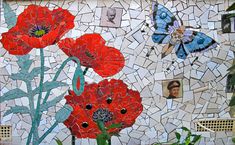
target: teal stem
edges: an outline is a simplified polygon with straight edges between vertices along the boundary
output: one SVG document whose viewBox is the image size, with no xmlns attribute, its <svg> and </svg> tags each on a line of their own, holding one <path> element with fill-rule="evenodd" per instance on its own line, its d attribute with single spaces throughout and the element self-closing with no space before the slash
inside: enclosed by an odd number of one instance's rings
<svg viewBox="0 0 235 145">
<path fill-rule="evenodd" d="M 26 81 L 27 91 L 29 95 L 28 99 L 29 99 L 30 114 L 32 122 L 32 126 L 33 125 L 34 115 L 34 96 L 31 95 L 32 91 L 32 87 L 30 82 L 28 81 Z M 31 141 L 33 131 L 31 131 L 30 132 L 28 136 L 28 138 L 26 144 L 27 145 L 29 145 Z M 31 130 L 32 130 L 33 127 L 31 127 Z"/>
<path fill-rule="evenodd" d="M 58 125 L 58 122 L 56 122 L 42 135 L 39 139 L 39 143 L 40 143 L 44 140 L 47 135 L 51 133 L 54 128 Z"/>
<path fill-rule="evenodd" d="M 76 61 L 76 62 L 78 66 L 76 67 L 80 67 L 80 60 L 79 62 L 78 58 L 74 57 L 70 57 L 68 58 L 63 62 L 58 70 L 55 75 L 52 81 L 56 81 L 59 76 L 61 72 L 69 61 L 73 60 Z M 50 94 L 51 90 L 49 90 L 46 94 L 44 100 L 43 99 L 43 104 L 45 104 L 48 99 L 48 98 Z M 84 85 L 80 85 L 80 92 L 83 92 L 84 86 Z M 79 78 L 83 80 L 84 80 L 84 76 L 83 78 Z M 84 82 L 82 83 L 84 84 Z"/>
<path fill-rule="evenodd" d="M 34 125 L 33 134 L 33 145 L 38 145 L 39 143 L 38 129 L 37 129 L 39 125 L 40 121 L 39 114 L 40 116 L 39 112 L 40 114 L 40 104 L 42 97 L 43 88 L 44 74 L 45 69 L 44 64 L 44 53 L 43 49 L 40 49 L 40 54 L 41 64 L 40 79 L 39 90 L 39 94 L 37 102 L 37 104 L 35 112 L 35 117 L 34 121 L 35 120 L 33 123 L 35 124 L 32 124 L 32 128 Z"/>
<path fill-rule="evenodd" d="M 61 65 L 57 71 L 52 81 L 56 81 L 59 76 L 61 72 L 69 61 L 73 60 L 74 61 L 77 63 L 77 67 L 73 78 L 73 88 L 75 88 L 76 90 L 75 94 L 76 93 L 80 95 L 83 92 L 84 88 L 85 81 L 84 79 L 83 72 L 81 68 L 79 59 L 76 57 L 70 57 L 66 59 Z M 49 97 L 51 90 L 48 90 L 42 103 L 45 104 L 47 101 Z M 77 80 L 79 77 L 80 79 L 80 86 L 79 90 L 77 90 L 76 86 Z M 39 125 L 41 118 L 42 114 L 39 114 L 39 116 L 37 120 L 36 120 L 38 123 Z M 45 135 L 44 139 L 46 137 Z M 43 134 L 46 135 L 48 134 Z"/>
</svg>

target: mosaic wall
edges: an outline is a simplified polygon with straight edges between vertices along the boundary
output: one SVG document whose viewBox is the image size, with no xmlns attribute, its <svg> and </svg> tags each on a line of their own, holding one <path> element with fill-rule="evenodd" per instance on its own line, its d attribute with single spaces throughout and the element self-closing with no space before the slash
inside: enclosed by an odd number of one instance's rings
<svg viewBox="0 0 235 145">
<path fill-rule="evenodd" d="M 198 51 L 194 53 L 185 52 L 181 55 L 181 46 L 176 52 L 173 48 L 177 44 L 167 39 L 167 36 L 161 37 L 157 36 L 153 37 L 156 33 L 155 20 L 159 18 L 153 16 L 155 12 L 152 1 L 131 0 L 113 1 L 109 0 L 65 1 L 43 1 L 6 1 L 9 5 L 8 10 L 12 9 L 18 17 L 30 4 L 34 4 L 47 7 L 51 10 L 60 7 L 68 10 L 74 17 L 74 27 L 70 30 L 66 31 L 62 39 L 66 37 L 66 43 L 61 42 L 55 45 L 50 45 L 44 48 L 44 65 L 46 69 L 44 81 L 51 81 L 63 62 L 65 60 L 76 51 L 68 51 L 66 44 L 75 45 L 80 42 L 72 42 L 77 38 L 81 39 L 81 44 L 96 46 L 98 41 L 90 41 L 90 35 L 83 35 L 96 33 L 102 36 L 92 36 L 92 38 L 96 37 L 102 41 L 102 48 L 106 50 L 106 54 L 111 56 L 103 62 L 103 67 L 95 67 L 88 69 L 84 77 L 87 83 L 98 83 L 103 82 L 105 87 L 105 78 L 111 79 L 122 80 L 126 91 L 139 92 L 142 99 L 143 111 L 133 117 L 135 123 L 130 127 L 121 130 L 120 137 L 112 137 L 112 144 L 117 145 L 148 145 L 157 142 L 171 141 L 175 139 L 175 130 L 183 126 L 189 128 L 195 133 L 195 127 L 194 122 L 200 120 L 205 120 L 205 118 L 230 118 L 228 103 L 231 98 L 233 91 L 226 93 L 227 70 L 233 62 L 235 47 L 235 33 L 222 33 L 221 22 L 221 15 L 225 14 L 225 10 L 232 4 L 233 0 L 158 0 L 159 6 L 164 5 L 176 19 L 179 23 L 196 35 L 203 34 L 203 41 L 207 40 L 211 42 L 204 44 L 202 48 L 207 47 L 207 51 Z M 30 60 L 32 64 L 28 66 L 30 70 L 40 66 L 40 49 L 33 49 L 28 51 L 29 56 L 21 59 L 11 54 L 22 53 L 26 51 L 8 51 L 0 43 L 0 82 L 1 98 L 9 91 L 18 88 L 26 92 L 28 86 L 22 81 L 12 79 L 12 74 L 16 74 L 27 64 L 25 59 Z M 22 113 L 13 114 L 14 111 L 7 112 L 11 107 L 37 105 L 36 100 L 30 102 L 27 97 L 22 97 L 7 101 L 1 100 L 1 124 L 6 124 L 13 125 L 13 136 L 19 136 L 22 141 L 21 145 L 26 144 L 32 123 L 30 115 Z M 56 114 L 65 104 L 67 100 L 63 99 L 56 102 L 41 114 L 41 120 L 38 129 L 39 136 L 42 136 L 56 121 L 58 124 L 50 134 L 43 140 L 41 144 L 56 144 L 54 138 L 59 138 L 65 144 L 70 144 L 71 140 L 71 134 L 69 129 L 62 123 L 55 119 Z M 222 145 L 228 143 L 228 137 L 232 136 L 232 132 L 217 132 L 215 133 L 205 132 L 200 133 L 204 137 L 200 142 L 201 145 L 209 144 Z M 74 73 L 77 69 L 77 62 L 70 61 L 64 67 L 56 81 L 68 84 L 72 88 Z M 56 96 L 67 95 L 68 87 L 57 83 L 58 87 L 53 89 L 48 100 L 52 101 Z M 7 26 L 4 14 L 11 14 L 11 10 L 6 13 L 1 4 L 1 21 L 0 34 L 8 32 L 9 28 L 9 22 Z M 76 144 L 80 145 L 95 145 L 97 140 L 91 139 L 76 139 Z M 32 80 L 32 88 L 35 89 L 40 83 L 39 71 Z M 175 85 L 179 87 L 178 93 L 173 98 L 169 90 Z M 41 32 L 34 30 L 31 35 L 39 36 Z M 113 63 L 115 68 L 108 64 L 109 60 Z M 87 58 L 83 58 L 86 60 L 80 60 L 82 64 L 86 62 Z M 116 18 L 111 18 L 115 11 Z M 167 44 L 160 44 L 159 38 L 163 42 Z M 46 94 L 42 93 L 42 97 L 45 98 Z M 94 57 L 89 54 L 86 53 L 88 57 Z M 81 70 L 85 70 L 84 64 Z M 18 65 L 22 63 L 21 69 Z M 72 96 L 70 91 L 68 96 Z M 182 27 L 175 25 L 176 28 Z M 75 38 L 73 40 L 67 38 Z"/>
</svg>

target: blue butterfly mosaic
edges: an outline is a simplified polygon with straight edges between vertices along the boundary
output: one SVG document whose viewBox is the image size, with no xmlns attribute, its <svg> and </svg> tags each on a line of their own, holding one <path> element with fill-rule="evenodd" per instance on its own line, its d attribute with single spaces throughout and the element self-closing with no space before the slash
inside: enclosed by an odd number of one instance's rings
<svg viewBox="0 0 235 145">
<path fill-rule="evenodd" d="M 169 54 L 174 48 L 178 58 L 182 59 L 186 59 L 186 58 L 189 53 L 200 52 L 204 50 L 212 49 L 217 47 L 218 43 L 210 37 L 205 34 L 204 33 L 191 30 L 187 27 L 183 26 L 182 21 L 177 21 L 175 16 L 164 6 L 158 3 L 154 3 L 153 8 L 153 18 L 155 31 L 153 35 L 152 34 L 152 39 L 155 43 L 162 44 L 166 44 L 163 49 L 162 54 L 162 58 Z"/>
</svg>

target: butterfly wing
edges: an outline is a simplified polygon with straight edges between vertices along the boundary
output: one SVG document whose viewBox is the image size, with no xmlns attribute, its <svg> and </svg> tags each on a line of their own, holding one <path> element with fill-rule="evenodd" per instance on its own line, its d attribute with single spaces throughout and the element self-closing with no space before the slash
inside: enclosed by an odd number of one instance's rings
<svg viewBox="0 0 235 145">
<path fill-rule="evenodd" d="M 183 43 L 185 48 L 186 46 L 186 48 L 190 53 L 199 52 L 210 49 L 216 48 L 218 45 L 218 43 L 213 39 L 205 34 L 201 32 L 192 31 L 190 30 L 186 30 L 184 36 L 184 38 Z"/>
<path fill-rule="evenodd" d="M 165 7 L 162 5 L 158 3 L 154 3 L 153 8 L 153 18 L 155 31 L 153 35 L 152 34 L 152 39 L 155 43 L 164 44 L 169 43 L 171 38 L 169 32 L 170 27 L 174 25 L 174 23 L 176 20 L 175 16 Z"/>
<path fill-rule="evenodd" d="M 176 45 L 175 45 L 174 49 L 175 47 L 177 57 L 181 59 L 186 59 L 186 58 L 189 53 L 185 47 L 182 41 L 181 43 L 180 43 Z"/>
<path fill-rule="evenodd" d="M 153 6 L 153 16 L 154 26 L 156 30 L 156 32 L 164 33 L 168 34 L 170 26 L 173 26 L 175 21 L 177 21 L 174 15 L 164 6 L 158 3 L 155 3 Z"/>
</svg>

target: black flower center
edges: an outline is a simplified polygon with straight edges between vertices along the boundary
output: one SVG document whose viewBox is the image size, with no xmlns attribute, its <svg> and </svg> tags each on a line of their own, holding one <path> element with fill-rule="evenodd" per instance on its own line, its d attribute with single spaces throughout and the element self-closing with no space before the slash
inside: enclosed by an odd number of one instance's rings
<svg viewBox="0 0 235 145">
<path fill-rule="evenodd" d="M 87 122 L 83 122 L 82 125 L 83 128 L 87 128 L 89 126 Z"/>
<path fill-rule="evenodd" d="M 86 109 L 91 110 L 92 108 L 92 104 L 87 104 L 86 107 Z"/>
<path fill-rule="evenodd" d="M 127 109 L 126 108 L 122 108 L 121 110 L 121 114 L 125 114 L 127 111 Z"/>
<path fill-rule="evenodd" d="M 111 104 L 112 102 L 112 98 L 110 97 L 109 96 L 106 100 L 108 104 Z"/>
<path fill-rule="evenodd" d="M 94 112 L 92 117 L 93 119 L 93 121 L 97 122 L 98 120 L 104 122 L 105 123 L 112 120 L 113 116 L 113 113 L 111 112 L 107 109 L 103 108 L 100 108 Z"/>
<path fill-rule="evenodd" d="M 30 31 L 30 35 L 34 37 L 38 37 L 37 38 L 41 37 L 49 32 L 49 28 L 45 26 L 37 26 L 33 27 Z"/>
</svg>

